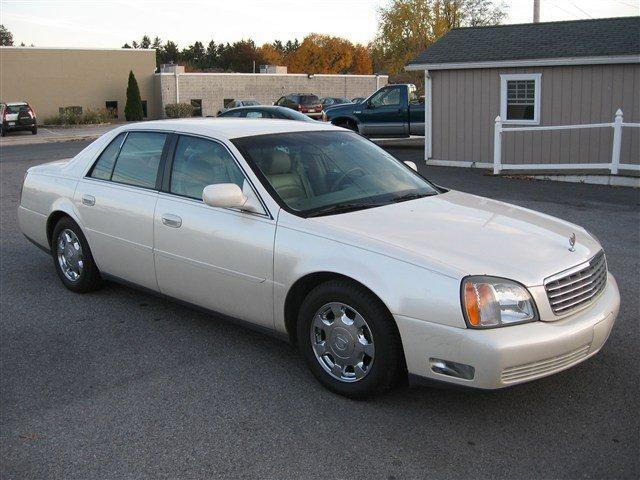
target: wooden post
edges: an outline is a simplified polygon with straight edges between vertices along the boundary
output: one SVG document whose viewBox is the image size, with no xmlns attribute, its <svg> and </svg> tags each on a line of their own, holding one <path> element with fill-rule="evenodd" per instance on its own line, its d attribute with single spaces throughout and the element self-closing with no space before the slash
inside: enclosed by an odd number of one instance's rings
<svg viewBox="0 0 640 480">
<path fill-rule="evenodd" d="M 617 109 L 613 126 L 614 129 L 613 140 L 612 157 L 610 170 L 612 175 L 617 175 L 619 170 L 620 161 L 621 145 L 622 130 L 623 118 L 623 113 L 621 109 Z"/>
<path fill-rule="evenodd" d="M 501 145 L 502 123 L 500 116 L 499 115 L 495 118 L 494 141 L 494 162 L 493 171 L 494 175 L 500 174 L 501 170 L 501 156 L 502 150 Z"/>
</svg>

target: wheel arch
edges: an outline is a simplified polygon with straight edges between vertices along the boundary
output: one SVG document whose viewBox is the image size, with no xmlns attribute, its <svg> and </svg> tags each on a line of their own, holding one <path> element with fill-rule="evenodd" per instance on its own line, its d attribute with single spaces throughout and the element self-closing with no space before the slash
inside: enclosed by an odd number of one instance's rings
<svg viewBox="0 0 640 480">
<path fill-rule="evenodd" d="M 72 205 L 67 202 L 62 201 L 54 204 L 50 213 L 46 221 L 46 234 L 49 246 L 51 249 L 53 230 L 61 218 L 67 217 L 74 221 L 79 226 L 81 230 L 84 230 L 82 224 L 77 217 Z"/>
<path fill-rule="evenodd" d="M 286 330 L 291 343 L 295 344 L 297 341 L 297 329 L 298 313 L 303 302 L 307 295 L 317 286 L 328 281 L 335 280 L 346 280 L 364 289 L 374 296 L 392 320 L 397 329 L 392 313 L 388 306 L 376 292 L 366 285 L 350 276 L 330 271 L 320 271 L 309 273 L 296 280 L 288 291 L 284 303 L 284 317 Z"/>
<path fill-rule="evenodd" d="M 342 115 L 331 119 L 330 121 L 332 125 L 339 126 L 340 123 L 345 122 L 351 123 L 355 126 L 357 131 L 361 130 L 360 129 L 360 123 L 357 118 L 354 117 L 349 115 Z"/>
</svg>

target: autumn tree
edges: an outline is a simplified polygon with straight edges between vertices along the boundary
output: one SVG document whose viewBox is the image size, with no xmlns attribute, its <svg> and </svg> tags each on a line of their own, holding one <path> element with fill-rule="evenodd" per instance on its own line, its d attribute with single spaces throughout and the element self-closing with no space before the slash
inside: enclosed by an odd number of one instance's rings
<svg viewBox="0 0 640 480">
<path fill-rule="evenodd" d="M 375 69 L 395 73 L 401 72 L 406 64 L 451 29 L 466 26 L 479 26 L 499 24 L 506 17 L 506 7 L 501 3 L 497 3 L 493 0 L 392 0 L 389 4 L 378 11 L 379 19 L 378 32 L 371 46 Z"/>
</svg>

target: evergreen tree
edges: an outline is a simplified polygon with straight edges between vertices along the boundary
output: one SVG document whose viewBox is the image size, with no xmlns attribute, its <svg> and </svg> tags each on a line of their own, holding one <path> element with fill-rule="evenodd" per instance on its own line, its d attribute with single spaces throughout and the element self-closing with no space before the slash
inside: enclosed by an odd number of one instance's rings
<svg viewBox="0 0 640 480">
<path fill-rule="evenodd" d="M 125 107 L 125 117 L 127 121 L 138 121 L 143 120 L 143 111 L 139 88 L 133 72 L 130 71 L 126 96 L 127 99 Z"/>
</svg>

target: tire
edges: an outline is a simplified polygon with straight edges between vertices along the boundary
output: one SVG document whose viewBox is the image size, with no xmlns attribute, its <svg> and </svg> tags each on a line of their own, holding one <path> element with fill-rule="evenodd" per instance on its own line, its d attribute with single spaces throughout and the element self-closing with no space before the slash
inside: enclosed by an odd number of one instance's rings
<svg viewBox="0 0 640 480">
<path fill-rule="evenodd" d="M 320 383 L 333 392 L 354 399 L 366 398 L 385 391 L 402 379 L 406 378 L 401 340 L 393 319 L 379 299 L 364 288 L 346 280 L 333 280 L 322 284 L 312 290 L 304 300 L 299 312 L 297 327 L 298 347 L 309 368 Z M 336 309 L 346 315 L 339 320 L 334 313 Z M 353 324 L 345 328 L 344 320 Z M 331 327 L 326 326 L 327 317 L 331 323 Z M 356 365 L 354 358 L 363 359 Z M 364 342 L 367 346 L 366 351 L 362 351 Z M 323 356 L 318 354 L 323 351 L 328 353 Z M 316 327 L 322 321 L 321 328 Z"/>
<path fill-rule="evenodd" d="M 351 130 L 359 134 L 359 130 L 357 124 L 356 125 L 353 121 L 347 120 L 340 120 L 334 125 Z"/>
<path fill-rule="evenodd" d="M 0 135 L 1 137 L 5 137 L 7 133 L 5 128 L 0 128 Z"/>
<path fill-rule="evenodd" d="M 34 126 L 33 128 L 32 126 L 31 133 L 34 135 L 38 134 L 37 133 L 37 126 Z"/>
<path fill-rule="evenodd" d="M 92 291 L 98 288 L 101 282 L 100 274 L 91 253 L 88 243 L 79 226 L 70 217 L 63 217 L 56 225 L 52 234 L 51 247 L 53 260 L 56 271 L 62 282 L 68 289 L 77 293 L 84 293 Z M 63 264 L 68 267 L 63 269 Z"/>
</svg>

